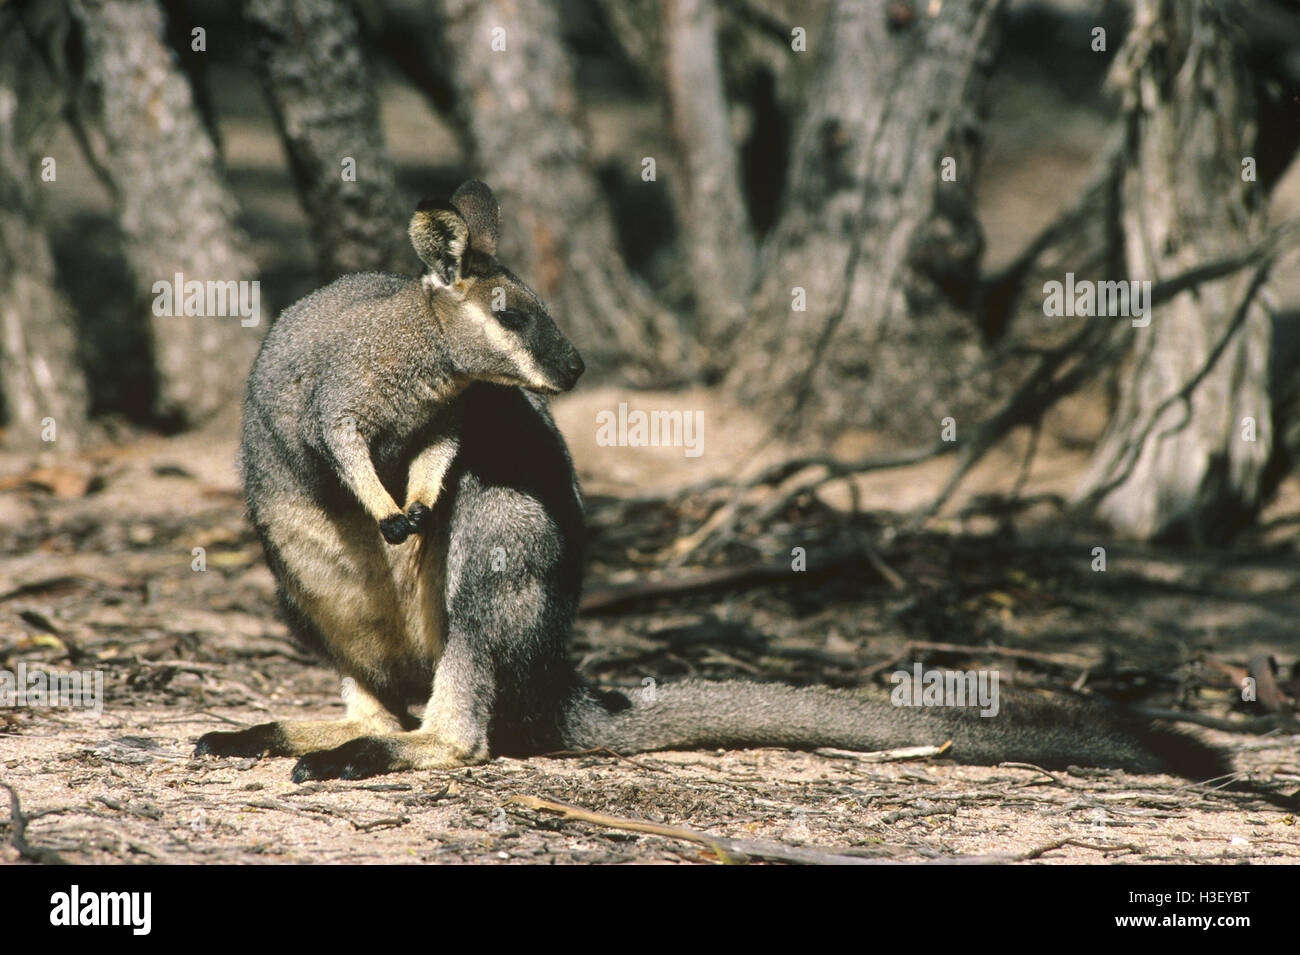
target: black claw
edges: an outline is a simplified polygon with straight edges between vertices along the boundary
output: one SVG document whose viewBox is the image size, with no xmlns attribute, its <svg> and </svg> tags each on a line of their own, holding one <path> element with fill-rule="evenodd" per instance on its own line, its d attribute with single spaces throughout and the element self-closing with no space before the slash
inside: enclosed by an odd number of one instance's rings
<svg viewBox="0 0 1300 955">
<path fill-rule="evenodd" d="M 269 724 L 239 731 L 216 731 L 205 734 L 197 741 L 193 754 L 194 757 L 210 755 L 221 757 L 260 757 L 275 750 L 274 725 Z"/>
<path fill-rule="evenodd" d="M 415 501 L 407 508 L 406 515 L 416 532 L 423 533 L 428 529 L 432 520 L 432 510 L 421 502 Z"/>
<path fill-rule="evenodd" d="M 319 778 L 326 778 L 328 777 L 314 775 L 311 764 L 306 761 L 308 757 L 304 756 L 295 764 L 291 776 L 293 782 L 299 784 Z"/>
<path fill-rule="evenodd" d="M 374 741 L 362 738 L 353 740 L 333 749 L 309 753 L 299 759 L 292 772 L 292 780 L 296 783 L 329 779 L 355 780 L 368 778 L 389 771 L 391 767 L 387 750 Z"/>
<path fill-rule="evenodd" d="M 343 767 L 337 758 L 335 750 L 326 750 L 306 754 L 299 759 L 293 768 L 292 775 L 293 782 L 300 783 L 316 780 L 340 778 Z"/>
<path fill-rule="evenodd" d="M 379 527 L 386 542 L 392 545 L 400 544 L 418 529 L 413 522 L 406 514 L 399 512 L 379 520 Z"/>
</svg>

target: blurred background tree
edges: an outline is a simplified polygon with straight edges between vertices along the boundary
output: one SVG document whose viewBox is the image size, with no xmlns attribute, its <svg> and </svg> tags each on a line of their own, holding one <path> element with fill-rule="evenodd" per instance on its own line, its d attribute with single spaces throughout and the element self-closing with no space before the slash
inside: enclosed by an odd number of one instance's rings
<svg viewBox="0 0 1300 955">
<path fill-rule="evenodd" d="M 403 224 L 415 202 L 475 174 L 494 186 L 507 214 L 501 257 L 537 288 L 587 358 L 592 379 L 639 387 L 711 386 L 771 417 L 773 435 L 801 452 L 752 481 L 777 482 L 818 461 L 828 478 L 953 452 L 957 463 L 931 514 L 984 454 L 1018 428 L 1035 433 L 1055 404 L 1087 387 L 1109 397 L 1108 423 L 1074 504 L 1134 537 L 1224 543 L 1249 524 L 1300 454 L 1295 220 L 1269 216 L 1300 141 L 1300 1 L 1286 0 L 459 0 L 9 0 L 0 7 L 0 364 L 6 443 L 39 448 L 41 421 L 56 418 L 71 448 L 111 424 L 167 430 L 196 427 L 237 408 L 249 362 L 273 313 L 320 283 L 356 269 L 414 270 Z M 1031 150 L 1051 161 L 1053 138 L 1000 143 L 985 118 L 1000 96 L 1003 109 L 1062 110 L 1057 137 L 1091 141 L 1092 174 L 1063 183 L 1030 228 L 987 202 L 992 178 L 1014 192 L 1006 157 Z M 1077 278 L 1152 282 L 1152 312 L 1145 328 L 1120 318 L 1047 318 L 1044 283 Z M 196 281 L 263 281 L 262 322 L 155 314 L 153 285 L 179 274 Z M 108 202 L 107 215 L 58 199 L 91 187 L 41 176 L 49 162 L 91 170 Z M 877 435 L 873 455 L 856 460 L 828 454 L 850 428 Z M 249 162 L 273 131 L 284 157 L 272 174 Z M 734 507 L 704 521 L 710 533 L 734 518 Z"/>
</svg>

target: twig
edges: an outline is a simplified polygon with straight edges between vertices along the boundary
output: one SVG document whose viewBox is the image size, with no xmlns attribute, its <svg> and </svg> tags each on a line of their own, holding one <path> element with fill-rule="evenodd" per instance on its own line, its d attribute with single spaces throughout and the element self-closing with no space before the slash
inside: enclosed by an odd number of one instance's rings
<svg viewBox="0 0 1300 955">
<path fill-rule="evenodd" d="M 657 580 L 640 581 L 589 592 L 582 600 L 579 609 L 580 614 L 612 612 L 652 599 L 710 592 L 725 589 L 789 581 L 792 575 L 790 563 L 786 560 L 773 563 L 757 564 L 711 569 L 689 575 Z M 860 557 L 858 550 L 835 550 L 826 556 L 810 559 L 806 572 L 813 573 L 835 569 Z"/>
<path fill-rule="evenodd" d="M 904 592 L 909 586 L 906 580 L 886 562 L 867 534 L 856 524 L 851 524 L 849 529 L 855 543 L 867 561 L 895 591 Z M 856 517 L 861 511 L 859 490 L 855 482 L 849 481 L 849 487 L 851 492 L 853 505 L 853 516 Z"/>
<path fill-rule="evenodd" d="M 1021 252 L 997 273 L 983 278 L 980 284 L 981 320 L 984 327 L 995 334 L 1009 324 L 1009 315 L 1018 302 L 1029 274 L 1045 251 L 1058 243 L 1062 237 L 1075 234 L 1081 221 L 1093 219 L 1100 204 L 1109 209 L 1114 203 L 1106 199 L 1113 194 L 1120 175 L 1125 154 L 1126 131 L 1120 127 L 1110 134 L 1090 175 L 1067 206 L 1025 246 Z"/>
<path fill-rule="evenodd" d="M 938 815 L 956 815 L 956 807 L 946 806 L 948 807 L 939 807 L 904 809 L 892 811 L 886 814 L 879 820 L 882 825 L 892 826 L 901 821 L 911 819 L 915 819 Z"/>
<path fill-rule="evenodd" d="M 1295 732 L 1297 728 L 1293 713 L 1293 703 L 1278 685 L 1276 677 L 1277 663 L 1271 654 L 1257 654 L 1247 660 L 1247 671 L 1255 682 L 1256 696 L 1259 702 L 1268 712 L 1275 714 L 1278 726 L 1287 732 Z"/>
<path fill-rule="evenodd" d="M 1092 489 L 1081 502 L 1085 509 L 1093 508 L 1128 479 L 1140 459 L 1143 448 L 1167 410 L 1180 402 L 1184 407 L 1185 412 L 1182 422 L 1161 433 L 1160 438 L 1180 430 L 1185 426 L 1191 415 L 1191 395 L 1212 370 L 1244 324 L 1256 294 L 1264 283 L 1281 248 L 1275 247 L 1257 266 L 1235 312 L 1221 336 L 1211 349 L 1200 369 L 1177 391 L 1163 399 L 1151 412 L 1141 430 L 1133 440 L 1122 446 L 1108 464 L 1106 471 L 1114 475 L 1110 480 Z"/>
<path fill-rule="evenodd" d="M 0 786 L 8 791 L 10 804 L 11 843 L 19 853 L 21 857 L 40 864 L 65 865 L 70 863 L 54 850 L 30 845 L 26 839 L 26 829 L 28 818 L 23 814 L 17 791 L 9 784 L 0 782 Z"/>
<path fill-rule="evenodd" d="M 928 507 L 917 513 L 910 525 L 913 530 L 940 510 L 972 467 L 1015 426 L 1038 421 L 1061 398 L 1074 391 L 1109 362 L 1103 360 L 1108 351 L 1115 350 L 1113 324 L 1090 324 L 1068 341 L 1045 354 L 1036 368 L 997 413 L 981 425 L 973 442 L 962 450 L 962 457 L 946 485 Z M 1151 308 L 1204 282 L 1223 277 L 1252 264 L 1257 265 L 1236 312 L 1201 368 L 1183 387 L 1160 403 L 1135 441 L 1125 448 L 1129 460 L 1123 472 L 1112 481 L 1093 490 L 1086 498 L 1083 507 L 1092 507 L 1126 479 L 1136 464 L 1143 446 L 1165 411 L 1178 401 L 1189 403 L 1191 394 L 1212 369 L 1244 323 L 1253 300 L 1275 262 L 1286 247 L 1300 236 L 1300 227 L 1290 223 L 1240 255 L 1196 265 L 1171 278 L 1157 283 L 1151 294 Z M 1050 379 L 1083 344 L 1090 344 L 1080 361 L 1057 382 Z M 1103 329 L 1098 336 L 1093 327 Z"/>
<path fill-rule="evenodd" d="M 855 461 L 841 461 L 828 455 L 798 456 L 770 465 L 746 482 L 736 487 L 730 501 L 712 514 L 695 532 L 680 540 L 672 547 L 678 566 L 710 542 L 728 538 L 731 534 L 746 496 L 759 486 L 776 485 L 801 471 L 814 467 L 824 469 L 826 474 L 816 479 L 806 479 L 783 492 L 763 507 L 765 517 L 778 512 L 799 497 L 837 479 L 845 479 L 876 471 L 909 467 L 958 450 L 958 443 L 941 441 L 927 446 L 865 457 Z"/>
<path fill-rule="evenodd" d="M 913 760 L 933 757 L 943 755 L 952 745 L 952 741 L 948 740 L 940 746 L 926 745 L 868 752 L 863 752 L 826 747 L 817 748 L 813 751 L 818 755 L 837 758 L 848 758 L 875 763 Z"/>
<path fill-rule="evenodd" d="M 990 645 L 981 646 L 929 641 L 909 641 L 902 649 L 890 657 L 862 671 L 863 682 L 868 682 L 881 672 L 905 659 L 920 650 L 975 656 L 987 655 L 1032 661 L 1067 669 L 1086 670 L 1093 665 L 1083 658 Z"/>
<path fill-rule="evenodd" d="M 382 828 L 398 828 L 410 822 L 410 817 L 403 815 L 400 816 L 380 818 L 369 822 L 361 822 L 350 820 L 357 831 L 366 832 Z"/>
<path fill-rule="evenodd" d="M 1031 850 L 1017 857 L 1017 861 L 1026 861 L 1036 859 L 1049 852 L 1068 846 L 1072 846 L 1098 852 L 1113 852 L 1123 850 L 1135 853 L 1141 853 L 1141 847 L 1134 844 L 1112 844 L 1114 845 L 1088 843 L 1074 838 L 1066 838 Z"/>
<path fill-rule="evenodd" d="M 940 442 L 931 446 L 847 463 L 828 456 L 801 456 L 771 466 L 737 488 L 732 498 L 696 531 L 674 545 L 678 563 L 711 542 L 731 535 L 748 492 L 762 485 L 776 483 L 811 466 L 825 468 L 825 474 L 800 482 L 763 506 L 764 517 L 778 512 L 796 498 L 812 492 L 827 483 L 877 470 L 905 467 L 960 450 L 959 462 L 935 500 L 915 514 L 908 528 L 916 529 L 941 509 L 973 467 L 1015 427 L 1035 423 L 1062 398 L 1074 392 L 1109 364 L 1123 346 L 1114 333 L 1116 323 L 1090 322 L 1067 341 L 1042 353 L 1037 365 L 996 412 L 980 424 L 970 442 Z M 1300 235 L 1300 227 L 1290 223 L 1240 254 L 1196 265 L 1152 286 L 1151 307 L 1161 304 L 1198 285 L 1230 275 L 1250 265 L 1257 265 L 1245 298 L 1200 372 L 1157 408 L 1136 444 L 1144 443 L 1159 417 L 1174 402 L 1186 399 L 1214 365 L 1244 321 L 1252 298 L 1280 254 Z M 1111 490 L 1110 485 L 1096 490 L 1087 500 L 1093 501 Z"/>
<path fill-rule="evenodd" d="M 692 829 L 660 825 L 651 822 L 593 812 L 566 804 L 529 795 L 516 795 L 507 800 L 507 804 L 520 805 L 534 810 L 557 813 L 567 818 L 609 828 L 638 832 L 691 842 L 705 847 L 726 864 L 744 863 L 754 859 L 810 865 L 898 865 L 896 861 L 865 858 L 818 849 L 791 846 L 776 842 L 732 839 Z M 984 864 L 1007 861 L 1011 857 L 995 856 L 972 856 L 968 857 L 943 857 L 922 862 L 917 864 Z"/>
<path fill-rule="evenodd" d="M 1133 712 L 1146 718 L 1174 722 L 1188 723 L 1226 732 L 1237 733 L 1263 734 L 1278 729 L 1276 717 L 1269 716 L 1236 720 L 1220 718 L 1196 713 L 1158 708 L 1140 705 L 1135 705 L 1128 708 Z"/>
<path fill-rule="evenodd" d="M 1075 391 L 1107 364 L 1106 353 L 1117 349 L 1113 342 L 1115 324 L 1089 323 L 1066 342 L 1044 353 L 1038 364 L 1015 391 L 993 415 L 980 424 L 972 441 L 961 447 L 961 457 L 948 481 L 930 504 L 916 513 L 909 525 L 910 530 L 917 528 L 941 509 L 965 477 L 1002 438 L 1016 427 L 1039 420 L 1061 398 Z M 1073 368 L 1056 378 L 1057 372 L 1073 359 L 1078 359 Z"/>
<path fill-rule="evenodd" d="M 558 751 L 541 754 L 544 758 L 567 758 L 588 755 L 606 755 L 621 760 L 646 771 L 657 772 L 670 772 L 666 767 L 658 767 L 643 763 L 623 755 L 608 747 L 597 747 L 591 749 L 571 751 Z"/>
<path fill-rule="evenodd" d="M 999 762 L 997 768 L 1027 769 L 1040 774 L 1046 777 L 1055 784 L 1063 788 L 1072 789 L 1079 788 L 1069 784 L 1056 775 L 1034 764 L 1022 762 Z M 1026 784 L 1036 783 L 1036 780 L 1030 779 Z"/>
<path fill-rule="evenodd" d="M 355 825 L 352 819 L 328 807 L 312 806 L 306 806 L 302 808 L 291 806 L 273 799 L 266 798 L 246 801 L 242 804 L 249 808 L 257 810 L 269 810 L 314 819 L 322 815 L 330 816 L 341 819 Z"/>
</svg>

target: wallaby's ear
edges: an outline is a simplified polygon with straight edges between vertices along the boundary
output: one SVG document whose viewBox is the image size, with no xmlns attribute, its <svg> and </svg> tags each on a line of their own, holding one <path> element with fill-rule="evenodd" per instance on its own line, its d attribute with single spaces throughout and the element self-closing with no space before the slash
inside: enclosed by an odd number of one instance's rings
<svg viewBox="0 0 1300 955">
<path fill-rule="evenodd" d="M 469 180 L 462 184 L 452 196 L 451 203 L 463 216 L 469 227 L 470 247 L 476 251 L 495 257 L 500 227 L 500 211 L 498 201 L 490 188 L 480 180 Z"/>
<path fill-rule="evenodd" d="M 460 276 L 461 261 L 469 245 L 470 229 L 465 217 L 453 206 L 447 202 L 426 199 L 421 201 L 410 221 L 409 235 L 416 252 L 429 269 L 429 276 L 437 285 L 452 286 Z"/>
</svg>

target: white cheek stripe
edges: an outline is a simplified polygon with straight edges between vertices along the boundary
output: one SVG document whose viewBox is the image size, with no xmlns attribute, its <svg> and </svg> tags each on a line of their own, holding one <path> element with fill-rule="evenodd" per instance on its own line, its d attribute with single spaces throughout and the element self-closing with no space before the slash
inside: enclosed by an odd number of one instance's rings
<svg viewBox="0 0 1300 955">
<path fill-rule="evenodd" d="M 530 352 L 525 348 L 489 313 L 475 303 L 465 302 L 463 308 L 472 315 L 493 347 L 510 358 L 514 365 L 521 381 L 529 385 L 545 387 L 550 385 L 548 377 L 542 373 Z"/>
</svg>

